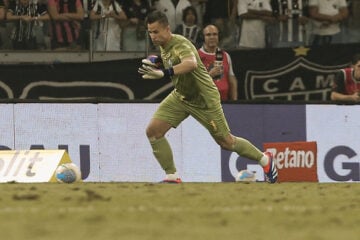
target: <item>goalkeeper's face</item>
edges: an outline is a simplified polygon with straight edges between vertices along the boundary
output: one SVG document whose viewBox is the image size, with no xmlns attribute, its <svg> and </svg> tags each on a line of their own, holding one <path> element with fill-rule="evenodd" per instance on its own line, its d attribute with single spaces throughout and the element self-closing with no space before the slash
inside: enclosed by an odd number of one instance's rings
<svg viewBox="0 0 360 240">
<path fill-rule="evenodd" d="M 170 40 L 171 36 L 170 26 L 168 25 L 164 25 L 158 22 L 153 22 L 155 23 L 150 23 L 147 25 L 148 29 L 148 32 L 152 41 L 155 46 L 163 46 Z"/>
</svg>

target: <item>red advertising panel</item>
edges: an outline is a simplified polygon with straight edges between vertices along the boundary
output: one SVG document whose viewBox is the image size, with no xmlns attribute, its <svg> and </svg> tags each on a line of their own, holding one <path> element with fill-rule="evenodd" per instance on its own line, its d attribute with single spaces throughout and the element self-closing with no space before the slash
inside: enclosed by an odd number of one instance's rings
<svg viewBox="0 0 360 240">
<path fill-rule="evenodd" d="M 264 149 L 272 153 L 275 159 L 278 170 L 278 182 L 318 182 L 317 169 L 317 146 L 316 142 L 278 142 L 276 143 L 264 143 Z"/>
</svg>

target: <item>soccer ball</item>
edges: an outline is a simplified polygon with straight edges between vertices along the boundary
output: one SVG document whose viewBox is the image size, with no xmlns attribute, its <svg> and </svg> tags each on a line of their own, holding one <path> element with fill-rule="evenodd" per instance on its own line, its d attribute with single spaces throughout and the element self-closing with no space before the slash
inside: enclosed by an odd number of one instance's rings
<svg viewBox="0 0 360 240">
<path fill-rule="evenodd" d="M 58 182 L 63 183 L 73 183 L 81 180 L 81 173 L 79 168 L 73 163 L 65 163 L 58 166 L 55 172 L 55 176 Z"/>
<path fill-rule="evenodd" d="M 142 62 L 144 63 L 157 68 L 162 68 L 163 66 L 162 60 L 160 56 L 156 55 L 150 55 L 146 58 L 147 62 Z"/>
<path fill-rule="evenodd" d="M 240 170 L 235 179 L 236 182 L 255 182 L 256 180 L 256 176 L 254 172 L 247 170 Z"/>
<path fill-rule="evenodd" d="M 153 63 L 157 62 L 159 60 L 159 56 L 155 55 L 148 55 L 147 59 L 149 60 Z"/>
</svg>

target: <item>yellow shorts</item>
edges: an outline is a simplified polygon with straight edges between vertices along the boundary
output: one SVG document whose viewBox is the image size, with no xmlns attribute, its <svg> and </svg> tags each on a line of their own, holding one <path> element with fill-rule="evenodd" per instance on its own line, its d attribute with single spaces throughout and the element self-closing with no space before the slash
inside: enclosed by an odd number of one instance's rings
<svg viewBox="0 0 360 240">
<path fill-rule="evenodd" d="M 184 120 L 190 115 L 205 127 L 210 133 L 214 138 L 224 137 L 228 135 L 230 131 L 227 121 L 225 118 L 223 110 L 220 102 L 213 107 L 209 108 L 200 108 L 193 105 L 189 104 L 184 100 L 180 97 L 173 91 L 162 101 L 153 116 L 153 118 L 162 120 L 168 123 L 175 128 Z"/>
</svg>

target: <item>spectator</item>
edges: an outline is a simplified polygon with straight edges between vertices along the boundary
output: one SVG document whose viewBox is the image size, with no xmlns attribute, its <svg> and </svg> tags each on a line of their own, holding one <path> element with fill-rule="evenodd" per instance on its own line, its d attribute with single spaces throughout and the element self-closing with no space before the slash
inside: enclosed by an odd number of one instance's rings
<svg viewBox="0 0 360 240">
<path fill-rule="evenodd" d="M 238 32 L 238 26 L 236 23 L 237 12 L 237 8 L 238 0 L 221 0 L 223 1 L 215 0 L 208 0 L 206 3 L 204 18 L 205 25 L 212 24 L 216 26 L 221 34 L 221 38 L 219 38 L 220 42 L 219 41 L 219 46 L 223 48 L 235 48 L 237 44 Z M 240 2 L 244 0 L 239 0 Z"/>
<path fill-rule="evenodd" d="M 3 1 L 5 0 L 0 0 L 0 23 L 3 23 L 5 21 L 6 17 L 7 2 Z"/>
<path fill-rule="evenodd" d="M 121 51 L 121 28 L 120 24 L 126 20 L 126 16 L 120 5 L 116 1 L 112 0 L 96 0 L 93 8 L 90 13 L 90 18 L 92 21 L 92 28 L 94 40 L 94 51 Z"/>
<path fill-rule="evenodd" d="M 214 25 L 209 25 L 204 28 L 203 32 L 205 41 L 202 47 L 198 51 L 200 57 L 218 89 L 220 93 L 221 99 L 222 101 L 231 100 L 237 100 L 238 93 L 237 84 L 237 80 L 235 75 L 233 71 L 231 58 L 229 54 L 218 47 L 219 39 L 219 33 L 218 28 Z"/>
<path fill-rule="evenodd" d="M 14 1 L 10 1 L 9 6 L 7 13 L 7 20 L 14 23 L 14 27 L 12 30 L 11 37 L 13 49 L 20 50 L 32 50 L 36 49 L 45 48 L 44 33 L 44 21 L 49 21 L 49 16 L 47 12 L 47 7 L 45 3 L 35 1 L 31 0 L 21 0 L 17 1 L 13 0 Z"/>
<path fill-rule="evenodd" d="M 347 5 L 345 0 L 329 0 L 325 1 L 319 0 L 309 0 L 309 14 L 311 19 L 313 19 L 313 40 L 312 45 L 327 45 L 332 43 L 334 37 L 336 37 L 341 32 L 340 26 L 340 22 L 348 17 L 348 10 Z"/>
<path fill-rule="evenodd" d="M 57 50 L 80 50 L 82 47 L 82 39 L 80 35 L 81 26 L 81 22 L 84 18 L 84 11 L 81 0 L 48 0 L 48 11 L 52 21 L 51 28 L 51 45 L 52 49 Z"/>
<path fill-rule="evenodd" d="M 5 0 L 0 0 L 0 49 L 3 49 L 4 42 L 6 38 L 6 26 L 5 22 L 6 12 L 6 7 L 4 1 Z"/>
<path fill-rule="evenodd" d="M 356 54 L 353 58 L 350 67 L 339 70 L 341 71 L 337 75 L 332 85 L 331 100 L 342 101 L 352 102 L 356 102 L 356 103 L 360 102 L 360 54 Z"/>
<path fill-rule="evenodd" d="M 170 27 L 172 32 L 174 32 L 176 27 L 182 22 L 182 17 L 183 11 L 186 7 L 191 6 L 191 3 L 187 0 L 155 0 L 154 3 L 154 8 L 164 13 L 167 17 L 169 21 Z"/>
<path fill-rule="evenodd" d="M 275 19 L 272 15 L 272 11 L 271 6 L 269 0 L 239 0 L 238 3 L 238 14 L 241 20 L 240 35 L 239 48 L 247 49 L 252 48 L 266 48 L 266 37 L 265 33 L 267 23 L 275 22 Z"/>
<path fill-rule="evenodd" d="M 78 42 L 80 42 L 82 46 L 82 48 L 86 49 L 90 49 L 91 40 L 94 40 L 89 38 L 93 37 L 90 35 L 92 32 L 92 22 L 90 18 L 90 13 L 94 7 L 96 0 L 81 0 L 84 13 L 84 17 L 81 21 L 80 38 L 79 36 Z M 94 46 L 91 47 L 94 49 Z M 47 1 L 49 0 L 45 0 Z"/>
<path fill-rule="evenodd" d="M 5 16 L 6 12 L 4 0 L 0 0 L 0 20 L 1 22 L 5 20 Z"/>
<path fill-rule="evenodd" d="M 355 43 L 359 43 L 360 41 L 360 1 L 356 0 L 351 0 L 353 1 L 348 1 L 349 15 L 345 22 L 345 27 L 347 27 L 347 34 L 345 37 L 347 41 L 345 42 Z"/>
<path fill-rule="evenodd" d="M 273 16 L 278 20 L 273 24 L 269 24 L 267 27 L 267 47 L 295 47 L 303 45 L 309 45 L 309 37 L 311 33 L 311 29 L 309 28 L 308 7 L 308 0 L 300 0 L 296 1 L 290 0 L 271 0 L 271 7 L 273 12 Z"/>
<path fill-rule="evenodd" d="M 122 6 L 123 9 L 128 19 L 127 23 L 123 30 L 123 51 L 145 51 L 146 47 L 146 30 L 145 21 L 146 17 L 150 11 L 150 6 L 148 0 L 124 0 Z"/>
<path fill-rule="evenodd" d="M 174 32 L 175 34 L 179 34 L 184 36 L 192 42 L 197 48 L 200 47 L 201 41 L 200 35 L 201 36 L 200 26 L 197 25 L 198 21 L 198 18 L 196 10 L 193 6 L 189 6 L 183 10 L 183 22 L 179 25 L 177 27 Z"/>
<path fill-rule="evenodd" d="M 189 0 L 189 1 L 191 4 L 196 10 L 198 18 L 198 25 L 202 27 L 203 25 L 203 20 L 205 12 L 206 6 L 206 2 L 209 0 Z"/>
</svg>

